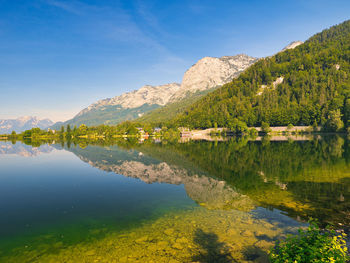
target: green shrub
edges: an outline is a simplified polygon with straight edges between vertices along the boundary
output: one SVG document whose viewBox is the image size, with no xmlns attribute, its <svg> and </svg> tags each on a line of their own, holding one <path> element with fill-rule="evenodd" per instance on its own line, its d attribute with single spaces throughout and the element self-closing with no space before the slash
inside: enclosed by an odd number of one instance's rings
<svg viewBox="0 0 350 263">
<path fill-rule="evenodd" d="M 233 120 L 228 123 L 228 125 L 230 129 L 230 131 L 236 134 L 244 134 L 248 132 L 248 128 L 246 123 L 237 119 L 238 118 L 234 118 Z"/>
<path fill-rule="evenodd" d="M 254 128 L 250 128 L 249 131 L 249 135 L 252 137 L 256 137 L 258 135 L 258 131 Z"/>
<path fill-rule="evenodd" d="M 294 128 L 295 127 L 291 124 L 288 124 L 287 129 L 288 130 L 290 130 Z"/>
<path fill-rule="evenodd" d="M 271 129 L 269 123 L 263 122 L 262 121 L 261 128 L 261 132 L 265 134 L 267 134 L 271 132 Z"/>
<path fill-rule="evenodd" d="M 324 231 L 321 231 L 317 224 L 312 222 L 306 230 L 299 229 L 299 235 L 289 237 L 282 243 L 277 242 L 275 246 L 270 253 L 270 259 L 272 263 L 284 263 L 288 262 L 295 263 L 331 262 L 338 263 L 343 263 L 348 262 L 349 258 L 347 251 L 346 242 L 345 240 L 346 234 L 337 234 L 333 231 L 328 230 Z"/>
</svg>

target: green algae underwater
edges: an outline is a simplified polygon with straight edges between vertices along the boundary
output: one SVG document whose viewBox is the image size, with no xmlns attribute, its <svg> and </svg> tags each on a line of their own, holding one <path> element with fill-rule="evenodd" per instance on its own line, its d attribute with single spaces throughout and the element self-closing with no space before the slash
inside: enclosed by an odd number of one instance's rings
<svg viewBox="0 0 350 263">
<path fill-rule="evenodd" d="M 328 136 L 304 141 L 253 141 L 235 138 L 225 142 L 191 141 L 187 143 L 146 141 L 141 143 L 124 141 L 107 144 L 84 143 L 82 148 L 78 145 L 46 144 L 34 147 L 18 142 L 0 142 L 1 183 L 0 188 L 0 262 L 268 262 L 267 254 L 274 242 L 296 232 L 299 227 L 304 227 L 309 217 L 317 218 L 322 225 L 330 224 L 348 231 L 350 223 L 350 154 L 349 140 L 339 136 Z"/>
</svg>

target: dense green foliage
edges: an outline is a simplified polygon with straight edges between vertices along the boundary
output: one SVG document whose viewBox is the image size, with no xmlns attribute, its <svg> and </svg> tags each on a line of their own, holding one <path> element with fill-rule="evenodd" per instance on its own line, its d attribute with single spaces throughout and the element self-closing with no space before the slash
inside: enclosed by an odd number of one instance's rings
<svg viewBox="0 0 350 263">
<path fill-rule="evenodd" d="M 42 130 L 39 128 L 32 128 L 32 129 L 24 131 L 21 135 L 24 138 L 36 138 L 44 136 L 49 136 L 53 135 L 53 132 L 51 131 L 46 131 Z M 13 135 L 12 133 L 11 136 Z"/>
<path fill-rule="evenodd" d="M 294 49 L 281 52 L 271 57 L 260 60 L 231 82 L 209 94 L 192 105 L 172 121 L 182 126 L 194 128 L 204 128 L 213 127 L 215 122 L 220 127 L 230 127 L 236 118 L 250 126 L 260 126 L 264 121 L 272 126 L 302 125 L 320 125 L 329 130 L 337 131 L 350 126 L 350 20 L 330 28 L 312 37 L 303 44 Z M 283 77 L 282 83 L 278 84 L 274 83 L 277 79 Z"/>
<path fill-rule="evenodd" d="M 39 128 L 34 128 L 30 130 L 27 130 L 20 134 L 16 134 L 6 135 L 7 138 L 12 139 L 48 139 L 46 138 L 65 140 L 70 140 L 74 138 L 87 138 L 89 139 L 102 138 L 106 139 L 114 137 L 119 137 L 123 136 L 130 137 L 148 136 L 150 135 L 157 136 L 161 136 L 168 139 L 171 138 L 179 138 L 180 134 L 180 130 L 176 129 L 164 127 L 160 128 L 154 125 L 146 123 L 140 123 L 126 121 L 114 126 L 105 125 L 93 126 L 89 126 L 82 124 L 78 127 L 74 126 L 73 130 L 70 125 L 65 126 L 61 126 L 60 130 L 53 130 L 49 129 L 46 131 Z"/>
<path fill-rule="evenodd" d="M 346 263 L 350 258 L 347 253 L 345 234 L 337 234 L 333 231 L 321 231 L 316 223 L 311 223 L 307 230 L 299 229 L 299 235 L 290 237 L 285 241 L 279 244 L 278 242 L 270 254 L 271 263 L 282 263 L 289 262 L 308 263 L 324 262 L 335 263 Z"/>
</svg>

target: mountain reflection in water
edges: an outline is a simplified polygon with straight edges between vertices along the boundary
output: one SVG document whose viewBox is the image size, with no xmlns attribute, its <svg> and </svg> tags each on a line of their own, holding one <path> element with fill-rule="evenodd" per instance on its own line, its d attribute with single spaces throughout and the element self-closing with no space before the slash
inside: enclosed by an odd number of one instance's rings
<svg viewBox="0 0 350 263">
<path fill-rule="evenodd" d="M 349 140 L 339 136 L 327 136 L 318 139 L 305 141 L 250 141 L 242 139 L 232 139 L 226 142 L 215 142 L 193 141 L 185 143 L 154 143 L 150 142 L 129 144 L 124 141 L 118 145 L 103 147 L 90 145 L 83 149 L 79 147 L 65 148 L 75 154 L 82 160 L 99 169 L 139 179 L 147 183 L 156 183 L 183 184 L 189 196 L 200 205 L 212 209 L 235 209 L 245 211 L 251 210 L 258 206 L 280 209 L 294 218 L 307 220 L 311 217 L 319 219 L 321 223 L 350 226 L 350 153 Z"/>
<path fill-rule="evenodd" d="M 0 146 L 0 154 L 8 153 L 28 156 L 51 152 L 53 148 L 67 150 L 75 154 L 83 161 L 101 170 L 139 179 L 148 184 L 154 183 L 183 184 L 189 197 L 202 206 L 211 209 L 233 209 L 248 211 L 260 206 L 268 208 L 278 208 L 294 218 L 306 220 L 310 217 L 317 218 L 324 224 L 350 225 L 350 153 L 349 140 L 339 136 L 318 136 L 316 140 L 296 141 L 272 141 L 266 140 L 250 141 L 239 138 L 223 142 L 211 141 L 191 141 L 184 143 L 153 142 L 149 140 L 142 143 L 135 141 L 121 141 L 92 143 L 87 141 L 73 142 L 46 145 L 42 145 L 35 148 L 22 144 L 12 144 L 8 142 Z"/>
</svg>

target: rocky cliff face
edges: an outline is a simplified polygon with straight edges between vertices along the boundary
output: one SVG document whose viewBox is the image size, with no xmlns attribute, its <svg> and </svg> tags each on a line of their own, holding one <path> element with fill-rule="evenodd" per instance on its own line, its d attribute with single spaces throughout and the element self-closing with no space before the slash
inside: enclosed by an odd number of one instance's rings
<svg viewBox="0 0 350 263">
<path fill-rule="evenodd" d="M 288 45 L 281 51 L 284 51 L 289 49 L 293 49 L 300 45 L 304 43 L 305 42 L 299 41 L 294 41 L 292 42 Z"/>
<path fill-rule="evenodd" d="M 244 54 L 233 56 L 226 56 L 218 58 L 212 57 L 206 57 L 200 60 L 188 70 L 185 72 L 181 86 L 181 87 L 172 97 L 169 101 L 176 101 L 181 99 L 185 97 L 188 92 L 193 93 L 210 89 L 218 87 L 224 84 L 230 82 L 234 78 L 240 76 L 238 75 L 255 62 L 257 61 L 257 58 L 250 57 Z"/>
<path fill-rule="evenodd" d="M 97 109 L 109 105 L 118 105 L 124 108 L 136 108 L 146 104 L 152 105 L 155 104 L 162 106 L 168 103 L 169 99 L 174 93 L 180 89 L 180 84 L 176 83 L 167 84 L 158 86 L 152 86 L 148 85 L 144 86 L 138 90 L 122 94 L 122 95 L 111 98 L 104 99 L 97 102 L 91 105 L 87 108 L 81 111 L 77 116 L 80 116 L 94 109 Z"/>
<path fill-rule="evenodd" d="M 11 133 L 12 131 L 21 132 L 25 130 L 26 130 L 37 127 L 42 129 L 46 129 L 54 123 L 51 120 L 47 119 L 43 119 L 41 120 L 36 117 L 28 116 L 23 116 L 25 117 L 20 117 L 16 119 L 12 119 L 0 120 L 0 134 L 2 134 Z"/>
<path fill-rule="evenodd" d="M 77 114 L 72 120 L 63 123 L 63 125 L 69 124 L 78 125 L 84 123 L 88 125 L 107 124 L 115 124 L 124 120 L 128 120 L 142 116 L 145 113 L 159 107 L 181 100 L 187 96 L 196 92 L 216 88 L 230 81 L 255 62 L 257 59 L 243 54 L 234 56 L 225 56 L 220 58 L 206 57 L 200 60 L 185 73 L 183 79 L 182 84 L 174 83 L 157 86 L 153 86 L 147 85 L 137 90 L 114 97 L 101 100 L 91 105 Z M 148 105 L 146 108 L 144 105 Z"/>
</svg>

